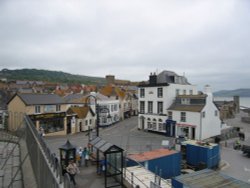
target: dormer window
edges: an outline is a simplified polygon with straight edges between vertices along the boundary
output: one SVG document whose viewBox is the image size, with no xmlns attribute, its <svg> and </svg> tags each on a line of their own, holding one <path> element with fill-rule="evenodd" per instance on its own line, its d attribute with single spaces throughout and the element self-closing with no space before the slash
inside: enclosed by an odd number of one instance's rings
<svg viewBox="0 0 250 188">
<path fill-rule="evenodd" d="M 190 99 L 184 98 L 181 99 L 181 104 L 187 105 L 190 104 Z"/>
</svg>

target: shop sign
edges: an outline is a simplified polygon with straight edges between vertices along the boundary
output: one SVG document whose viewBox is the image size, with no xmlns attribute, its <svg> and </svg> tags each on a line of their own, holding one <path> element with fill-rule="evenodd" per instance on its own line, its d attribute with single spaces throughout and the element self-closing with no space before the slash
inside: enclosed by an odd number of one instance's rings
<svg viewBox="0 0 250 188">
<path fill-rule="evenodd" d="M 45 119 L 57 118 L 61 118 L 65 117 L 66 113 L 65 115 L 65 112 L 61 113 L 51 113 L 43 114 L 33 115 L 29 115 L 29 116 L 32 120 Z"/>
</svg>

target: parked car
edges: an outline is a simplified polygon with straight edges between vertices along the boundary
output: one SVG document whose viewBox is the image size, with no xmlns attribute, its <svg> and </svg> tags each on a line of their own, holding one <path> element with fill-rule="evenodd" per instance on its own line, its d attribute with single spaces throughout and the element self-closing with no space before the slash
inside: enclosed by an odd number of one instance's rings
<svg viewBox="0 0 250 188">
<path fill-rule="evenodd" d="M 250 138 L 248 138 L 244 143 L 243 141 L 242 145 L 241 149 L 244 155 L 245 153 L 249 158 L 250 156 Z"/>
</svg>

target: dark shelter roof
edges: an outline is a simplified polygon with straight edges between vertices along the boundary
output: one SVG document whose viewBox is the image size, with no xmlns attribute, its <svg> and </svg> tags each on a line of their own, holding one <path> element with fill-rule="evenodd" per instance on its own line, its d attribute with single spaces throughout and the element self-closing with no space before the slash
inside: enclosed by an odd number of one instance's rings
<svg viewBox="0 0 250 188">
<path fill-rule="evenodd" d="M 76 146 L 72 145 L 69 141 L 68 139 L 67 142 L 63 145 L 60 147 L 58 148 L 61 149 L 68 150 L 72 149 L 76 149 Z"/>
<path fill-rule="evenodd" d="M 98 149 L 100 149 L 98 150 L 104 153 L 115 152 L 122 152 L 123 150 L 123 149 L 106 141 L 100 138 L 101 137 L 97 137 L 91 141 L 90 144 L 94 147 Z"/>
</svg>

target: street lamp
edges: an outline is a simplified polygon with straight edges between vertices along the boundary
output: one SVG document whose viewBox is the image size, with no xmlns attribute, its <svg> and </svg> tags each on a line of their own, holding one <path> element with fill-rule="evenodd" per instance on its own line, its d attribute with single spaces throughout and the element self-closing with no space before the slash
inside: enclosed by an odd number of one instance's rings
<svg viewBox="0 0 250 188">
<path fill-rule="evenodd" d="M 110 110 L 108 108 L 104 107 L 100 107 L 100 106 L 97 102 L 97 97 L 93 95 L 90 95 L 86 97 L 86 103 L 88 103 L 88 99 L 89 101 L 90 97 L 93 97 L 95 100 L 95 104 L 96 110 L 95 108 L 96 114 L 96 137 L 99 137 L 99 133 L 100 117 L 100 113 L 104 112 L 105 110 L 108 114 L 107 119 L 111 119 Z M 99 149 L 97 149 L 96 157 L 97 163 L 97 173 L 99 169 Z M 89 139 L 89 143 L 91 141 L 90 138 L 90 128 L 89 131 L 88 135 Z M 94 139 L 93 137 L 92 139 Z"/>
</svg>

